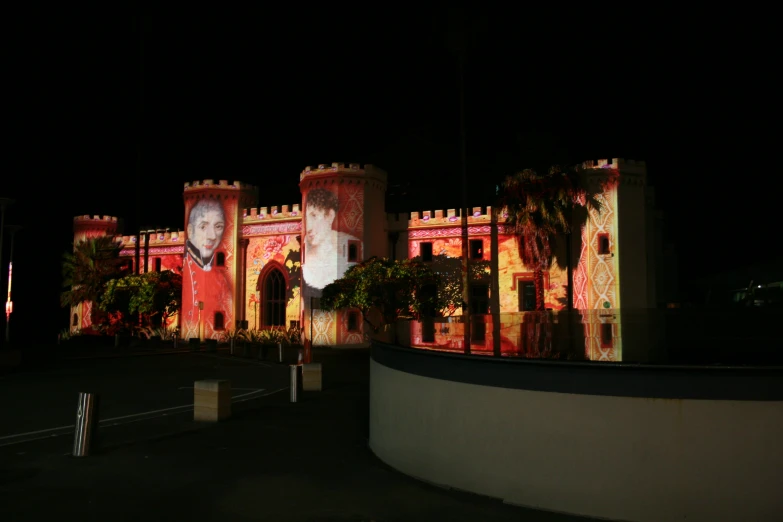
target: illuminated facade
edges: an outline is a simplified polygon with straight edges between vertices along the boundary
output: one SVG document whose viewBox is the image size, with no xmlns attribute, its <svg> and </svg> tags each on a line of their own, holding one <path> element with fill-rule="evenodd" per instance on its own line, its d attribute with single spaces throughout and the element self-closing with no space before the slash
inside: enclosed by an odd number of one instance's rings
<svg viewBox="0 0 783 522">
<path fill-rule="evenodd" d="M 122 236 L 122 253 L 129 263 L 143 263 L 141 270 L 183 270 L 183 308 L 178 318 L 182 337 L 220 338 L 227 329 L 239 327 L 255 329 L 297 325 L 315 345 L 356 345 L 364 342 L 363 324 L 346 312 L 324 312 L 317 308 L 322 287 L 340 277 L 348 267 L 373 256 L 400 258 L 444 256 L 458 259 L 462 255 L 461 217 L 458 209 L 415 212 L 406 217 L 384 212 L 387 173 L 371 165 L 333 163 L 305 169 L 300 175 L 301 204 L 258 208 L 257 188 L 238 182 L 208 180 L 184 184 L 185 230 L 144 235 L 137 249 L 135 236 Z M 586 225 L 572 238 L 573 306 L 591 318 L 586 347 L 596 358 L 621 359 L 619 311 L 656 307 L 654 256 L 648 254 L 652 248 L 653 206 L 651 188 L 647 186 L 645 163 L 616 159 L 585 163 L 588 183 L 596 185 L 603 208 L 600 213 L 591 212 Z M 518 239 L 505 228 L 503 213 L 499 213 L 497 253 L 491 250 L 492 208 L 473 208 L 467 222 L 470 258 L 487 261 L 497 254 L 500 310 L 504 320 L 502 345 L 507 352 L 520 345 L 521 312 L 534 307 L 533 274 L 521 261 L 517 249 Z M 414 324 L 411 334 L 416 345 L 461 350 L 462 332 L 459 322 L 447 322 L 433 334 Z M 554 266 L 545 276 L 545 306 L 554 311 L 567 308 L 568 272 Z M 75 240 L 95 235 L 116 233 L 116 218 L 83 216 L 74 219 Z M 471 288 L 472 314 L 488 314 L 489 281 L 480 281 Z M 89 326 L 89 303 L 76 308 L 73 328 Z M 491 327 L 471 348 L 492 350 Z M 556 255 L 564 256 L 568 250 L 563 247 Z"/>
</svg>

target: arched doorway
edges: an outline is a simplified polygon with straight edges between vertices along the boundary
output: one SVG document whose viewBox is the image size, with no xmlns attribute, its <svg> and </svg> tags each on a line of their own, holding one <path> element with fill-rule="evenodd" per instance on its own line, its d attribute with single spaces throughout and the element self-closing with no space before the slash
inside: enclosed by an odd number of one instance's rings
<svg viewBox="0 0 783 522">
<path fill-rule="evenodd" d="M 263 272 L 259 278 L 257 288 L 260 294 L 261 313 L 260 316 L 262 328 L 267 327 L 286 327 L 287 282 L 286 278 L 282 270 L 275 266 L 271 266 Z"/>
</svg>

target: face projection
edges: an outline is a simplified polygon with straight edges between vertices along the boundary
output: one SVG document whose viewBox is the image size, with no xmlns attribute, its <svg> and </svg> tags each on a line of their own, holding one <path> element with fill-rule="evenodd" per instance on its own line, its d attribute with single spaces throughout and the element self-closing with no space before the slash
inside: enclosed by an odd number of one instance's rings
<svg viewBox="0 0 783 522">
<path fill-rule="evenodd" d="M 188 250 L 196 261 L 204 268 L 210 266 L 214 254 L 221 242 L 225 228 L 225 216 L 222 206 L 217 200 L 204 199 L 197 202 L 191 209 L 187 226 L 188 238 Z"/>
<path fill-rule="evenodd" d="M 324 249 L 334 247 L 331 244 L 334 238 L 335 232 L 332 227 L 336 214 L 337 206 L 337 197 L 330 191 L 323 189 L 315 189 L 308 193 L 306 214 L 307 228 L 307 232 L 306 236 L 307 246 L 313 254 L 320 249 Z"/>
<path fill-rule="evenodd" d="M 338 204 L 338 197 L 330 191 L 322 188 L 317 188 L 310 191 L 307 196 L 305 211 L 305 262 L 303 266 L 303 273 L 308 295 L 313 296 L 318 296 L 321 289 L 326 285 L 334 281 L 338 276 L 339 267 L 340 235 L 333 227 L 337 212 Z"/>
<path fill-rule="evenodd" d="M 307 213 L 308 227 L 308 231 L 306 237 L 308 246 L 316 249 L 327 241 L 332 231 L 332 226 L 335 216 L 334 210 L 330 209 L 326 210 L 313 207 L 308 209 Z"/>
</svg>

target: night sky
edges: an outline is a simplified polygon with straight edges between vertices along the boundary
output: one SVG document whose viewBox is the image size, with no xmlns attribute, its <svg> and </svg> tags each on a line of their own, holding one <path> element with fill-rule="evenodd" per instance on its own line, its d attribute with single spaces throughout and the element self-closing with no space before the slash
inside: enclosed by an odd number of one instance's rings
<svg viewBox="0 0 783 522">
<path fill-rule="evenodd" d="M 6 223 L 23 225 L 15 240 L 14 322 L 53 335 L 68 324 L 58 304 L 61 253 L 70 248 L 73 215 L 108 214 L 123 218 L 127 235 L 140 226 L 182 228 L 184 219 L 182 182 L 207 179 L 239 180 L 260 186 L 260 206 L 299 203 L 298 176 L 305 166 L 336 162 L 372 163 L 386 170 L 394 193 L 389 210 L 434 210 L 460 206 L 460 113 L 457 57 L 458 27 L 466 27 L 465 106 L 469 206 L 491 205 L 495 184 L 517 170 L 603 158 L 645 159 L 661 207 L 668 217 L 667 233 L 680 255 L 680 278 L 685 284 L 698 276 L 769 260 L 780 253 L 780 240 L 770 231 L 779 220 L 778 170 L 771 130 L 777 128 L 770 31 L 743 29 L 741 17 L 651 13 L 595 18 L 583 13 L 473 10 L 463 25 L 454 13 L 423 8 L 415 12 L 374 9 L 345 11 L 299 7 L 277 8 L 225 13 L 149 11 L 143 19 L 133 13 L 27 11 L 9 19 L 11 42 L 6 49 L 6 159 L 0 194 L 18 202 L 6 212 Z M 5 238 L 3 288 L 10 243 Z"/>
</svg>

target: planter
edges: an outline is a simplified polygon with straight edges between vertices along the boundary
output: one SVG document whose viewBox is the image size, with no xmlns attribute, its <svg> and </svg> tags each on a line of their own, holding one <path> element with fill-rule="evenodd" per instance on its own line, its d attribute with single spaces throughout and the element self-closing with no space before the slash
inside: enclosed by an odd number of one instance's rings
<svg viewBox="0 0 783 522">
<path fill-rule="evenodd" d="M 189 338 L 188 340 L 188 344 L 190 351 L 196 352 L 200 350 L 200 339 L 198 338 Z"/>
<path fill-rule="evenodd" d="M 243 357 L 252 358 L 254 359 L 259 357 L 260 349 L 260 345 L 256 343 L 252 343 L 246 342 L 248 343 L 244 343 Z"/>
</svg>

